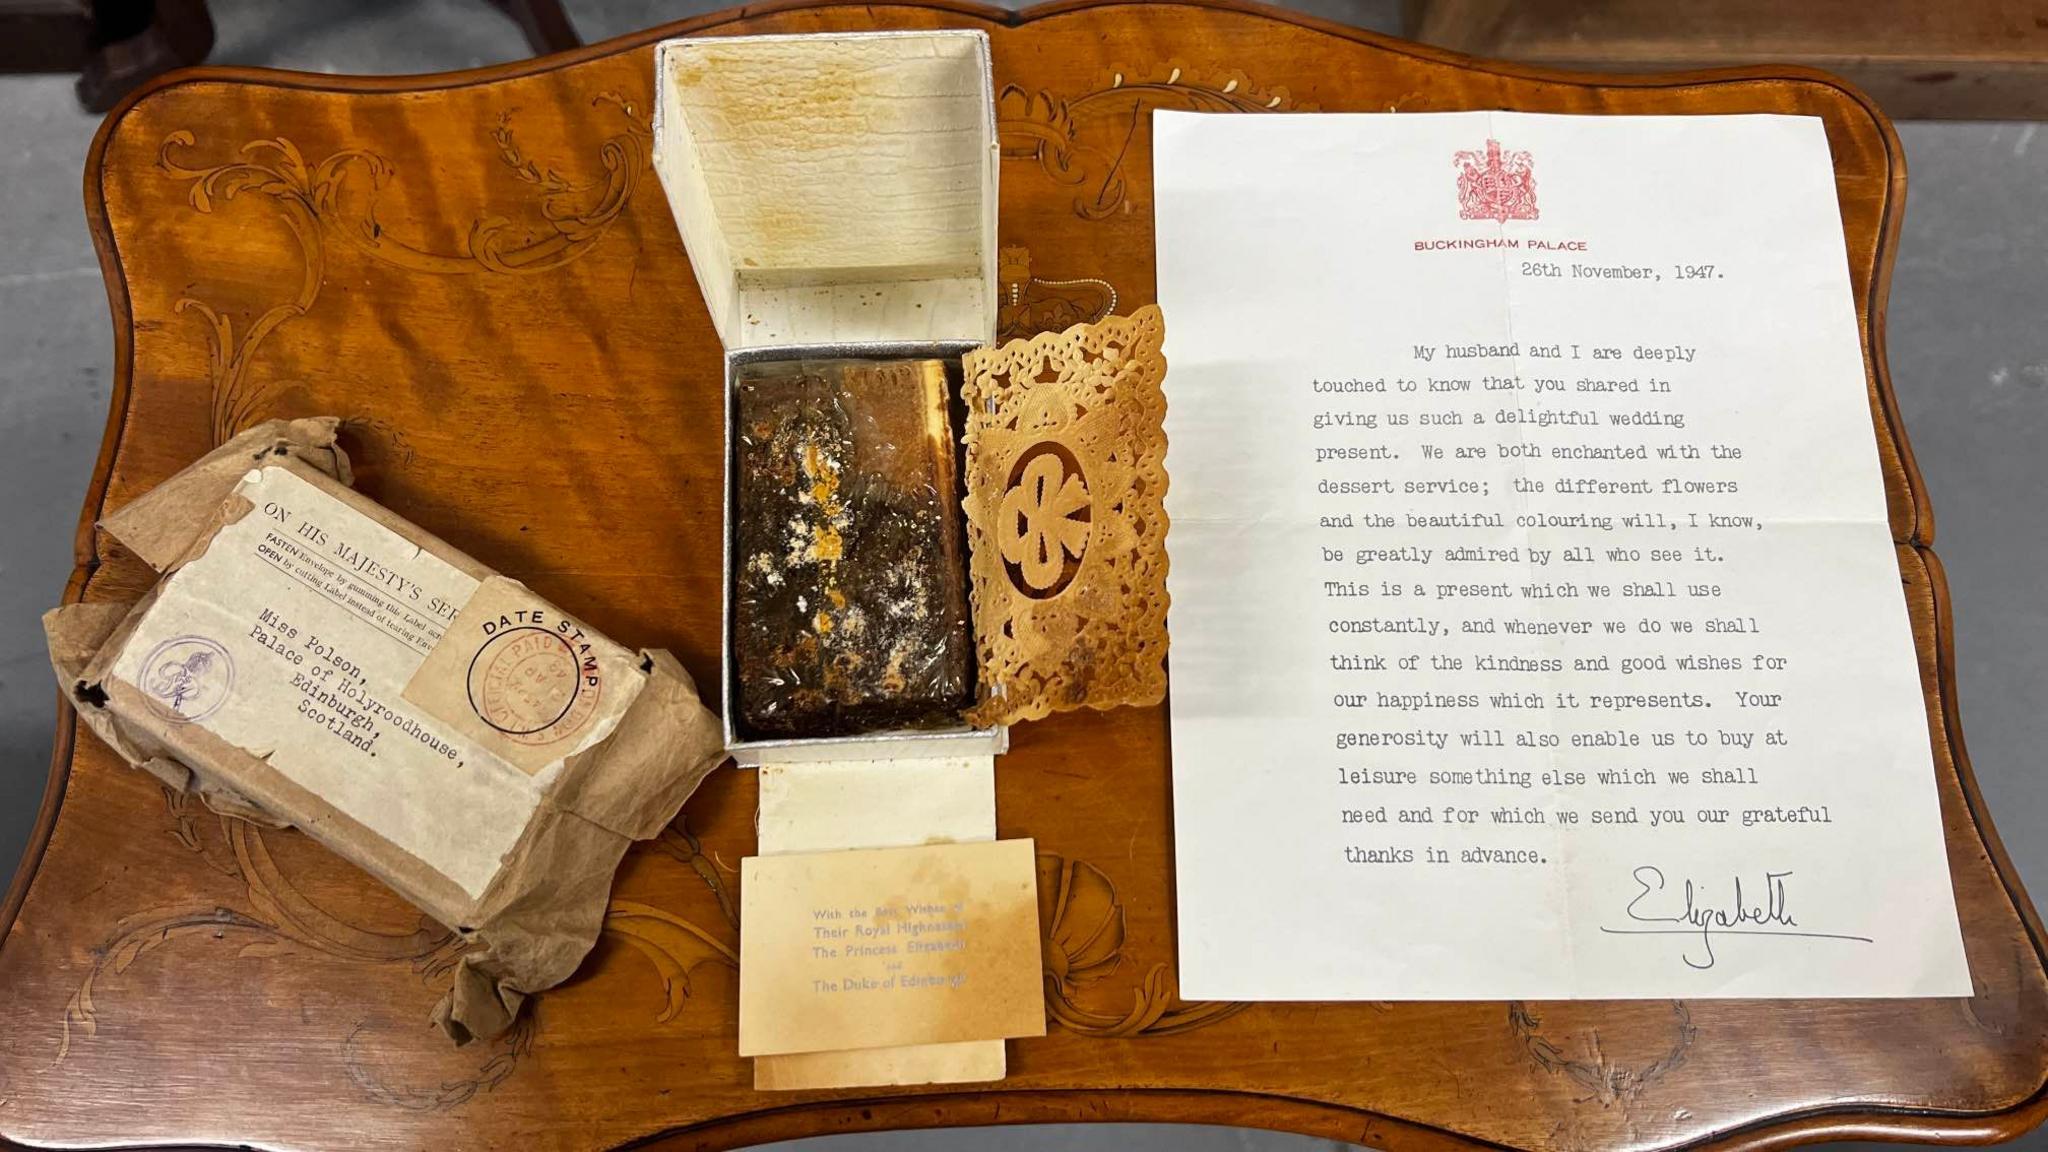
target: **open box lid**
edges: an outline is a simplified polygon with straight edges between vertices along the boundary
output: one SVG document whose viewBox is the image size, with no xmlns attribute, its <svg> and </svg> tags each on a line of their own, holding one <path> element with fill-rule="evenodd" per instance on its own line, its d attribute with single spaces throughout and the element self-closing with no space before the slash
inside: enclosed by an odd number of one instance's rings
<svg viewBox="0 0 2048 1152">
<path fill-rule="evenodd" d="M 934 31 L 688 38 L 666 41 L 657 46 L 654 160 L 712 318 L 726 348 L 937 340 L 991 341 L 995 328 L 997 147 L 988 38 L 980 31 Z"/>
</svg>

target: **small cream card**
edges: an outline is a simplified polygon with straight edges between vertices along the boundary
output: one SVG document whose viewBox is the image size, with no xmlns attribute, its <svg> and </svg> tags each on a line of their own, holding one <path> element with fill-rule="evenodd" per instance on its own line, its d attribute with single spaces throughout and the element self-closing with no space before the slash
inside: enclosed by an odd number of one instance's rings
<svg viewBox="0 0 2048 1152">
<path fill-rule="evenodd" d="M 747 858 L 742 863 L 742 923 L 739 1051 L 750 1056 L 1038 1036 L 1045 1034 L 1033 840 L 1014 840 Z"/>
<path fill-rule="evenodd" d="M 993 755 L 959 758 L 771 763 L 759 767 L 758 850 L 763 856 L 855 849 L 869 849 L 995 840 L 996 827 Z M 762 1091 L 995 1081 L 1006 1072 L 1005 1040 L 992 1040 L 766 1056 L 754 1059 L 754 1087 Z"/>
</svg>

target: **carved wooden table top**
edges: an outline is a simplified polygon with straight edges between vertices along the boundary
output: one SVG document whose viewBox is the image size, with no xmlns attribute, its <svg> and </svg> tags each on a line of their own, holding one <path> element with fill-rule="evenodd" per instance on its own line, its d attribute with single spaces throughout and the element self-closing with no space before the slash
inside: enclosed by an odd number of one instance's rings
<svg viewBox="0 0 2048 1152">
<path fill-rule="evenodd" d="M 1175 993 L 1166 710 L 1067 715 L 1021 727 L 998 769 L 1000 834 L 1038 840 L 1050 1035 L 1011 1044 L 1011 1076 L 997 1086 L 853 1094 L 758 1095 L 736 1050 L 736 864 L 753 850 L 753 776 L 719 771 L 670 830 L 622 867 L 605 935 L 582 970 L 498 1042 L 456 1050 L 426 1023 L 457 947 L 446 932 L 304 838 L 222 819 L 130 770 L 64 714 L 41 831 L 0 919 L 0 1130 L 20 1142 L 599 1148 L 665 1134 L 664 1147 L 721 1147 L 835 1130 L 1021 1121 L 1134 1119 L 1242 1122 L 1403 1149 L 1461 1143 L 1529 1149 L 1743 1147 L 1852 1135 L 1971 1141 L 2016 1134 L 2048 1115 L 2048 987 L 2041 930 L 1971 782 L 1957 721 L 1949 621 L 1929 510 L 1883 373 L 1882 310 L 1905 189 L 1899 140 L 1867 100 L 1816 73 L 1764 69 L 1684 77 L 1577 77 L 1475 62 L 1290 15 L 1218 4 L 1076 5 L 1016 16 L 962 5 L 782 8 L 712 16 L 555 58 L 464 74 L 386 81 L 215 69 L 170 76 L 114 112 L 94 145 L 85 190 L 115 313 L 118 382 L 68 597 L 133 598 L 148 574 L 88 526 L 236 429 L 272 415 L 342 414 L 364 491 L 625 641 L 673 648 L 702 684 L 716 682 L 720 591 L 720 350 L 650 163 L 651 44 L 665 34 L 961 26 L 990 31 L 999 92 L 1006 335 L 1059 327 L 1153 298 L 1148 109 L 1189 108 L 1253 115 L 1302 110 L 1765 111 L 1823 116 L 1832 148 L 1896 538 L 1921 659 L 1951 863 L 1977 994 L 1964 1001 L 1235 1004 L 1182 1002 Z"/>
</svg>

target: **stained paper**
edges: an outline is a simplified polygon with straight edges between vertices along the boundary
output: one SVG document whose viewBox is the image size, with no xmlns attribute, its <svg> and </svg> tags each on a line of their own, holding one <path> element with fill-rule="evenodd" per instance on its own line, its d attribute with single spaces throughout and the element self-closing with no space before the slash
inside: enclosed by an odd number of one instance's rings
<svg viewBox="0 0 2048 1152">
<path fill-rule="evenodd" d="M 850 761 L 815 761 L 763 764 L 758 771 L 758 847 L 762 855 L 992 841 L 995 837 L 994 757 L 975 757 Z M 767 1055 L 753 1059 L 756 1090 L 783 1090 L 994 1081 L 1003 1078 L 1006 1066 L 1005 1041 L 997 1039 Z"/>
<path fill-rule="evenodd" d="M 1044 1034 L 1033 841 L 1004 841 L 750 857 L 742 862 L 742 931 L 739 1051 L 748 1056 L 992 1040 Z"/>
</svg>

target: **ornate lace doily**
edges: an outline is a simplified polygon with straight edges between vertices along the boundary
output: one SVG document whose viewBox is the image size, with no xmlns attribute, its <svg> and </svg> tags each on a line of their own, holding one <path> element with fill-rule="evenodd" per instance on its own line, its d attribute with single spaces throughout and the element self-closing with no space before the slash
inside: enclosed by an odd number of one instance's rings
<svg viewBox="0 0 2048 1152">
<path fill-rule="evenodd" d="M 1133 313 L 968 354 L 963 393 L 968 408 L 966 512 L 970 533 L 973 610 L 980 663 L 981 697 L 971 717 L 978 723 L 1009 723 L 1074 708 L 1156 704 L 1165 696 L 1167 636 L 1164 396 L 1163 319 L 1149 304 Z"/>
</svg>

